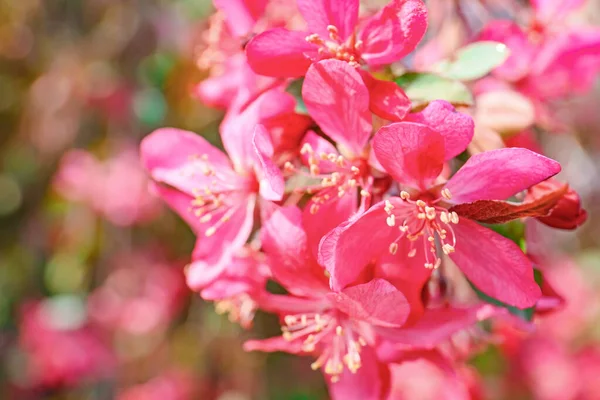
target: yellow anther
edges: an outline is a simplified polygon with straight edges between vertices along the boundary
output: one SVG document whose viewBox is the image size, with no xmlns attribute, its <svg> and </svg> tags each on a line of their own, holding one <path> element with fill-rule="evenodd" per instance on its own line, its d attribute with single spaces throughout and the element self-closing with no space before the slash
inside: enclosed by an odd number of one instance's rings
<svg viewBox="0 0 600 400">
<path fill-rule="evenodd" d="M 452 253 L 456 250 L 455 249 L 452 245 L 448 244 L 444 244 L 442 247 L 443 252 L 447 255 Z"/>
<path fill-rule="evenodd" d="M 446 188 L 444 188 L 441 192 L 442 197 L 449 200 L 452 198 L 451 192 Z"/>
<path fill-rule="evenodd" d="M 400 197 L 404 200 L 408 200 L 410 199 L 410 195 L 409 193 L 405 191 L 401 191 L 400 193 Z"/>
<path fill-rule="evenodd" d="M 386 218 L 386 222 L 388 226 L 392 227 L 395 226 L 395 216 L 393 213 Z"/>
</svg>

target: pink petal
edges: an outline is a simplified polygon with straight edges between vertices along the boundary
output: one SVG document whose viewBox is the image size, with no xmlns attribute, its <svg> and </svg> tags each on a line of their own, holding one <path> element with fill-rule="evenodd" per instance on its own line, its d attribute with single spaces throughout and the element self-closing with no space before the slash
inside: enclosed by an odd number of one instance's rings
<svg viewBox="0 0 600 400">
<path fill-rule="evenodd" d="M 359 9 L 359 0 L 297 0 L 298 9 L 308 24 L 308 30 L 312 33 L 317 33 L 325 40 L 329 39 L 327 28 L 330 24 L 336 27 L 342 40 L 344 40 L 353 33 L 358 19 Z"/>
<path fill-rule="evenodd" d="M 370 109 L 373 113 L 382 118 L 392 121 L 401 121 L 411 109 L 411 101 L 404 92 L 395 82 L 376 79 L 368 71 L 360 70 L 363 80 L 369 91 Z"/>
<path fill-rule="evenodd" d="M 251 165 L 255 164 L 256 158 L 255 150 L 251 141 L 257 124 L 263 125 L 268 130 L 271 141 L 274 135 L 280 146 L 291 145 L 297 146 L 301 135 L 310 122 L 309 118 L 295 114 L 295 99 L 288 93 L 282 91 L 279 86 L 263 93 L 242 110 L 235 112 L 230 109 L 220 128 L 221 137 L 225 148 L 235 164 L 237 169 L 248 169 Z M 293 143 L 284 143 L 289 141 Z"/>
<path fill-rule="evenodd" d="M 250 292 L 254 289 L 253 282 L 245 280 L 234 280 L 223 277 L 209 284 L 200 291 L 200 295 L 204 300 L 211 301 L 216 301 L 225 299 Z"/>
<path fill-rule="evenodd" d="M 505 44 L 510 50 L 510 56 L 505 62 L 494 70 L 494 75 L 503 79 L 510 81 L 517 81 L 527 75 L 533 66 L 533 61 L 536 53 L 536 49 L 529 41 L 526 34 L 516 23 L 506 20 L 497 20 L 489 23 L 480 34 L 478 39 L 484 41 L 496 41 Z"/>
<path fill-rule="evenodd" d="M 199 231 L 201 232 L 196 243 L 193 255 L 193 259 L 213 259 L 227 253 L 231 253 L 242 247 L 246 242 L 251 234 L 254 223 L 254 212 L 256 204 L 256 195 L 250 195 L 240 199 L 239 203 L 233 205 L 228 209 L 226 208 L 213 214 L 213 218 L 209 221 L 200 225 Z M 221 223 L 223 216 L 230 211 L 232 212 L 229 216 L 226 221 Z M 208 229 L 214 227 L 218 228 L 212 233 Z"/>
<path fill-rule="evenodd" d="M 533 0 L 531 2 L 536 14 L 536 19 L 548 25 L 552 23 L 564 23 L 568 14 L 580 8 L 585 4 L 585 0 Z"/>
<path fill-rule="evenodd" d="M 522 83 L 522 89 L 532 95 L 542 99 L 557 98 L 571 95 L 575 93 L 584 93 L 590 90 L 595 82 L 600 68 L 600 32 L 596 29 L 581 29 L 581 30 L 565 33 L 545 42 L 541 47 L 530 75 L 526 81 Z"/>
<path fill-rule="evenodd" d="M 445 186 L 451 193 L 453 203 L 465 203 L 480 200 L 504 200 L 560 172 L 561 168 L 559 163 L 529 150 L 521 148 L 504 148 L 480 153 L 471 157 L 449 181 Z"/>
<path fill-rule="evenodd" d="M 392 327 L 401 327 L 405 322 L 410 311 L 410 307 L 404 295 L 390 283 L 383 279 L 378 278 L 365 283 L 345 288 L 341 293 L 332 293 L 328 296 L 335 306 L 341 311 L 347 314 L 350 318 L 367 322 L 375 326 Z"/>
<path fill-rule="evenodd" d="M 352 67 L 347 63 L 339 60 L 330 59 L 314 63 L 307 72 L 302 89 L 302 95 L 309 113 L 325 133 L 332 139 L 358 156 L 362 153 L 371 133 L 371 114 L 369 110 L 369 96 L 368 91 L 356 69 Z"/>
<path fill-rule="evenodd" d="M 204 187 L 215 178 L 205 175 L 203 171 L 207 165 L 234 182 L 238 179 L 231 168 L 231 164 L 226 156 L 222 152 L 200 136 L 191 132 L 172 128 L 163 128 L 155 131 L 143 139 L 140 146 L 141 159 L 142 163 L 154 180 L 166 183 L 183 191 L 190 195 L 194 195 L 194 191 Z M 206 162 L 200 159 L 206 156 Z"/>
<path fill-rule="evenodd" d="M 277 208 L 263 223 L 263 228 L 261 232 L 261 241 L 265 252 L 270 259 L 271 270 L 274 278 L 286 288 L 289 292 L 299 296 L 309 296 L 319 290 L 329 291 L 323 268 L 317 264 L 308 247 L 307 238 L 302 226 L 302 215 L 300 210 L 294 206 Z"/>
<path fill-rule="evenodd" d="M 449 160 L 463 152 L 472 140 L 474 133 L 474 124 L 473 120 L 469 115 L 458 112 L 455 109 L 450 103 L 441 100 L 437 100 L 430 103 L 425 109 L 418 113 L 410 114 L 406 117 L 406 121 L 416 122 L 427 126 L 442 135 L 444 139 L 445 151 L 445 160 Z"/>
<path fill-rule="evenodd" d="M 297 31 L 292 31 L 282 28 L 275 28 L 262 33 L 253 38 L 246 46 L 246 53 L 248 58 L 248 62 L 252 68 L 257 74 L 276 77 L 300 77 L 304 75 L 312 61 L 304 54 L 311 54 L 316 55 L 317 48 L 313 45 L 309 44 L 305 39 L 308 33 Z"/>
<path fill-rule="evenodd" d="M 472 221 L 462 218 L 458 225 L 454 226 L 456 241 L 456 251 L 450 255 L 452 259 L 471 282 L 485 294 L 505 303 L 520 308 L 525 308 L 533 306 L 541 296 L 541 291 L 534 279 L 532 263 L 514 242 L 487 228 L 483 227 Z"/>
<path fill-rule="evenodd" d="M 383 278 L 391 283 L 404 294 L 410 305 L 410 314 L 405 324 L 412 324 L 421 317 L 424 311 L 423 298 L 423 289 L 431 276 L 432 270 L 423 267 L 425 263 L 425 252 L 419 251 L 412 257 L 408 257 L 411 243 L 408 239 L 401 239 L 398 243 L 398 251 L 393 255 L 384 250 L 377 261 L 375 276 Z"/>
<path fill-rule="evenodd" d="M 223 257 L 211 257 L 208 259 L 201 259 L 194 261 L 187 266 L 185 274 L 187 283 L 190 288 L 195 291 L 200 291 L 217 279 L 224 273 L 227 267 L 227 263 L 231 261 L 227 255 Z"/>
<path fill-rule="evenodd" d="M 415 188 L 425 190 L 429 188 L 442 171 L 445 157 L 444 139 L 440 134 L 421 124 L 410 122 L 399 122 L 382 127 L 376 134 L 373 140 L 373 148 L 380 163 L 391 176 L 400 183 Z"/>
<path fill-rule="evenodd" d="M 162 198 L 165 203 L 179 215 L 190 227 L 196 235 L 203 233 L 205 229 L 201 223 L 199 218 L 195 215 L 192 207 L 192 203 L 194 197 L 171 187 L 158 184 L 151 182 L 150 185 L 150 190 Z"/>
<path fill-rule="evenodd" d="M 388 340 L 392 342 L 410 346 L 414 348 L 432 348 L 450 339 L 453 335 L 473 326 L 478 322 L 493 315 L 495 308 L 490 305 L 483 305 L 464 309 L 458 308 L 437 308 L 426 310 L 421 319 L 411 326 L 406 326 L 399 329 L 391 329 L 387 330 L 379 328 L 376 331 L 381 334 Z"/>
<path fill-rule="evenodd" d="M 369 347 L 365 347 L 360 351 L 361 362 L 361 366 L 356 373 L 352 373 L 346 367 L 340 377 L 339 381 L 335 382 L 328 381 L 329 394 L 332 400 L 350 400 L 354 399 L 367 400 L 377 400 L 386 399 L 390 384 L 390 375 L 389 368 L 386 364 L 379 362 L 373 349 Z"/>
<path fill-rule="evenodd" d="M 255 168 L 256 174 L 259 180 L 259 191 L 261 196 L 265 199 L 273 201 L 278 201 L 282 199 L 284 191 L 284 181 L 283 176 L 278 166 L 274 163 L 272 159 L 274 152 L 272 143 L 268 133 L 262 125 L 256 125 L 253 137 L 253 143 L 258 163 L 255 164 Z"/>
<path fill-rule="evenodd" d="M 427 28 L 427 10 L 422 0 L 391 0 L 389 4 L 368 20 L 358 36 L 363 42 L 362 58 L 371 66 L 379 66 L 396 62 L 414 50 L 424 35 Z"/>
<path fill-rule="evenodd" d="M 357 198 L 357 189 L 355 188 L 349 190 L 345 195 L 340 198 L 336 188 L 328 188 L 318 193 L 323 196 L 328 191 L 333 200 L 319 205 L 318 211 L 312 212 L 311 208 L 314 203 L 311 199 L 304 209 L 303 214 L 303 223 L 307 234 L 309 247 L 316 260 L 318 253 L 318 249 L 320 241 L 325 235 L 345 221 L 356 212 L 358 207 Z"/>
<path fill-rule="evenodd" d="M 355 218 L 332 231 L 323 238 L 319 250 L 319 263 L 325 267 L 331 276 L 330 281 L 333 290 L 339 291 L 356 280 L 361 273 L 373 259 L 388 251 L 389 245 L 398 235 L 398 230 L 390 228 L 386 223 L 387 214 L 384 209 L 384 201 L 374 205 L 359 217 Z"/>
<path fill-rule="evenodd" d="M 225 20 L 229 29 L 235 36 L 242 37 L 247 35 L 253 30 L 254 26 L 265 10 L 267 4 L 267 0 L 214 0 L 214 4 L 217 9 L 225 14 Z"/>
</svg>

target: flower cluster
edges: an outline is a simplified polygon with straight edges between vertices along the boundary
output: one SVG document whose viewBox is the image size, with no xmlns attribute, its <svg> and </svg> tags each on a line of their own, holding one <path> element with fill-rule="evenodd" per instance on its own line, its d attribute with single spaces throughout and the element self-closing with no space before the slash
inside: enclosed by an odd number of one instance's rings
<svg viewBox="0 0 600 400">
<path fill-rule="evenodd" d="M 471 42 L 460 43 L 458 55 L 413 72 L 397 72 L 421 42 L 428 28 L 428 11 L 422 0 L 392 0 L 380 10 L 361 10 L 358 0 L 214 1 L 218 10 L 203 44 L 202 66 L 210 66 L 211 77 L 195 88 L 198 97 L 227 111 L 219 129 L 223 151 L 199 135 L 174 128 L 162 128 L 148 135 L 141 143 L 141 161 L 153 180 L 152 189 L 187 222 L 198 239 L 185 275 L 189 287 L 248 329 L 258 309 L 279 316 L 282 336 L 245 342 L 246 350 L 279 351 L 314 356 L 312 368 L 324 371 L 333 399 L 382 399 L 405 377 L 401 365 L 407 361 L 426 360 L 446 378 L 449 370 L 456 369 L 457 390 L 468 391 L 468 375 L 461 362 L 492 338 L 493 328 L 484 329 L 479 322 L 489 319 L 521 326 L 528 324 L 515 315 L 551 309 L 555 295 L 544 284 L 534 257 L 501 228 L 527 220 L 561 229 L 574 229 L 587 219 L 576 192 L 553 177 L 562 170 L 559 163 L 543 155 L 534 142 L 518 147 L 510 139 L 548 121 L 548 101 L 565 96 L 568 88 L 587 89 L 600 66 L 600 36 L 597 31 L 557 30 L 557 19 L 580 2 L 536 1 L 531 25 L 526 28 L 494 20 Z M 483 105 L 504 102 L 508 96 L 527 104 L 513 113 L 533 112 L 516 128 L 504 129 Z M 279 284 L 278 292 L 266 287 L 269 281 Z M 491 130 L 497 141 L 486 140 Z M 435 57 L 418 53 L 419 59 Z"/>
</svg>

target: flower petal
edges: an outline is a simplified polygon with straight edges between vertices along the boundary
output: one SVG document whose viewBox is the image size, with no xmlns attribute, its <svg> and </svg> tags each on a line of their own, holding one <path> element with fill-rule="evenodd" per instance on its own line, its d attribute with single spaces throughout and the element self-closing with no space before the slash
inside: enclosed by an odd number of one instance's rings
<svg viewBox="0 0 600 400">
<path fill-rule="evenodd" d="M 368 20 L 358 36 L 363 43 L 363 50 L 362 57 L 370 66 L 379 66 L 395 62 L 414 50 L 424 35 L 427 28 L 427 10 L 422 0 L 391 0 L 389 4 Z"/>
<path fill-rule="evenodd" d="M 368 91 L 359 73 L 347 63 L 339 60 L 330 59 L 321 61 L 312 65 L 307 72 L 302 89 L 302 95 L 309 113 L 326 134 L 333 140 L 357 155 L 362 153 L 371 133 L 371 114 L 369 110 L 369 96 Z"/>
<path fill-rule="evenodd" d="M 315 204 L 312 199 L 309 202 L 305 207 L 303 213 L 303 223 L 307 233 L 309 246 L 315 259 L 318 257 L 318 250 L 319 244 L 322 238 L 333 229 L 350 218 L 357 210 L 358 206 L 357 201 L 357 188 L 350 189 L 344 196 L 339 198 L 337 188 L 327 188 L 317 194 L 320 196 L 329 195 L 332 201 L 328 201 L 323 204 Z M 314 212 L 313 204 L 317 205 L 318 209 Z"/>
<path fill-rule="evenodd" d="M 373 349 L 369 347 L 365 347 L 360 351 L 361 366 L 356 373 L 352 373 L 346 367 L 337 382 L 328 381 L 329 394 L 332 400 L 349 400 L 353 399 L 368 400 L 375 400 L 386 399 L 390 384 L 390 375 L 389 366 L 383 363 L 379 362 Z"/>
<path fill-rule="evenodd" d="M 215 8 L 225 14 L 225 20 L 229 29 L 235 36 L 242 37 L 249 34 L 253 29 L 258 19 L 264 12 L 267 5 L 267 0 L 214 0 Z"/>
<path fill-rule="evenodd" d="M 150 182 L 150 190 L 162 198 L 162 200 L 182 218 L 190 227 L 196 235 L 203 234 L 205 227 L 201 224 L 200 220 L 194 213 L 192 206 L 192 202 L 195 198 L 186 193 L 168 186 Z"/>
<path fill-rule="evenodd" d="M 429 188 L 442 171 L 445 156 L 444 139 L 439 133 L 422 124 L 411 122 L 399 122 L 382 127 L 376 134 L 373 140 L 373 148 L 380 163 L 391 176 L 400 183 L 415 188 L 425 190 Z"/>
<path fill-rule="evenodd" d="M 533 306 L 541 296 L 541 291 L 534 279 L 532 263 L 514 242 L 489 229 L 467 219 L 463 218 L 454 227 L 456 242 L 456 251 L 450 255 L 452 259 L 471 282 L 481 291 L 497 300 L 519 308 L 525 308 Z"/>
<path fill-rule="evenodd" d="M 215 213 L 210 220 L 201 224 L 199 228 L 200 233 L 193 254 L 193 259 L 205 259 L 212 260 L 226 254 L 230 254 L 241 248 L 247 241 L 251 233 L 254 222 L 254 211 L 256 203 L 256 195 L 249 195 L 229 208 L 222 209 Z"/>
<path fill-rule="evenodd" d="M 302 214 L 299 208 L 292 206 L 276 208 L 264 222 L 261 232 L 261 241 L 265 252 L 269 258 L 271 268 L 274 278 L 286 288 L 289 292 L 299 296 L 309 296 L 317 290 L 322 289 L 329 291 L 323 268 L 317 264 L 308 247 L 307 237 L 302 225 Z"/>
<path fill-rule="evenodd" d="M 410 346 L 414 348 L 432 348 L 449 339 L 455 334 L 473 326 L 478 322 L 491 316 L 496 312 L 494 307 L 490 305 L 486 305 L 467 308 L 439 308 L 429 309 L 424 313 L 422 318 L 413 325 L 404 327 L 400 329 L 384 329 L 378 328 L 377 332 L 381 334 L 389 341 Z"/>
<path fill-rule="evenodd" d="M 370 109 L 373 113 L 382 118 L 392 121 L 402 121 L 411 108 L 411 101 L 405 93 L 395 82 L 376 79 L 368 71 L 360 70 L 363 80 L 369 91 Z"/>
<path fill-rule="evenodd" d="M 336 307 L 343 312 L 349 315 L 350 318 L 367 322 L 375 326 L 392 327 L 401 327 L 406 320 L 410 312 L 410 307 L 404 295 L 390 283 L 386 280 L 377 278 L 365 283 L 345 288 L 341 293 L 332 293 L 328 296 Z"/>
<path fill-rule="evenodd" d="M 585 0 L 532 0 L 532 5 L 535 11 L 537 20 L 549 25 L 554 22 L 559 23 L 563 22 L 566 18 L 567 14 L 576 10 L 584 5 Z"/>
<path fill-rule="evenodd" d="M 219 175 L 226 175 L 230 181 L 235 182 L 236 178 L 228 158 L 225 154 L 200 136 L 192 132 L 171 128 L 163 128 L 155 131 L 143 139 L 140 146 L 141 159 L 142 163 L 154 180 L 166 183 L 183 191 L 189 195 L 194 195 L 195 191 L 204 187 L 214 178 L 203 172 L 208 168 L 219 171 Z"/>
<path fill-rule="evenodd" d="M 292 31 L 282 28 L 275 28 L 262 33 L 250 40 L 246 47 L 246 53 L 248 58 L 248 62 L 252 68 L 257 74 L 276 77 L 302 77 L 311 64 L 311 60 L 304 54 L 309 54 L 316 55 L 317 48 L 313 45 L 309 44 L 305 39 L 308 33 L 299 31 Z"/>
<path fill-rule="evenodd" d="M 445 160 L 449 160 L 461 153 L 465 150 L 473 138 L 474 132 L 474 121 L 470 116 L 456 111 L 454 107 L 448 102 L 441 100 L 432 101 L 422 112 L 410 114 L 406 117 L 406 121 L 416 122 L 427 126 L 442 135 L 444 139 L 445 151 Z"/>
<path fill-rule="evenodd" d="M 297 0 L 298 9 L 308 24 L 308 30 L 312 33 L 316 33 L 323 36 L 322 39 L 326 40 L 329 39 L 327 28 L 330 25 L 335 26 L 338 30 L 340 38 L 344 40 L 350 36 L 354 31 L 358 19 L 359 9 L 359 0 Z"/>
<path fill-rule="evenodd" d="M 278 201 L 282 199 L 284 191 L 284 178 L 278 166 L 274 163 L 272 159 L 274 152 L 274 148 L 268 133 L 263 125 L 256 125 L 253 137 L 253 144 L 258 163 L 255 163 L 255 171 L 259 181 L 259 193 L 265 199 L 272 201 Z"/>
<path fill-rule="evenodd" d="M 451 202 L 455 204 L 471 202 L 478 200 L 504 200 L 560 172 L 561 168 L 559 163 L 532 151 L 521 148 L 505 148 L 481 153 L 472 156 L 448 182 L 445 186 L 452 195 Z"/>
<path fill-rule="evenodd" d="M 339 291 L 354 282 L 371 261 L 387 251 L 390 244 L 398 234 L 398 230 L 390 228 L 386 223 L 387 214 L 384 209 L 384 201 L 374 205 L 359 217 L 355 218 L 333 230 L 322 239 L 319 250 L 319 263 L 325 267 L 330 275 L 330 283 L 333 290 Z"/>
</svg>

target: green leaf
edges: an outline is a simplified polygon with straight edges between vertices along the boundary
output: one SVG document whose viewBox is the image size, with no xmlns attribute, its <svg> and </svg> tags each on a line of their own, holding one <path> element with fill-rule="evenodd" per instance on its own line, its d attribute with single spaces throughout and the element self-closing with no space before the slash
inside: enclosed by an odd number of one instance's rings
<svg viewBox="0 0 600 400">
<path fill-rule="evenodd" d="M 434 100 L 445 100 L 455 105 L 473 105 L 473 97 L 470 91 L 462 82 L 437 75 L 429 73 L 424 73 L 408 72 L 395 79 L 395 81 L 405 92 L 410 99 L 414 108 L 419 108 L 425 106 L 430 102 Z"/>
<path fill-rule="evenodd" d="M 298 114 L 309 115 L 302 97 L 302 87 L 304 79 L 300 78 L 292 81 L 286 89 L 286 92 L 291 94 L 295 98 L 296 102 L 295 112 Z"/>
<path fill-rule="evenodd" d="M 489 73 L 495 68 L 504 63 L 510 54 L 510 52 L 506 45 L 498 42 L 488 41 L 481 41 L 466 46 L 458 51 L 452 60 L 444 60 L 433 67 L 434 71 L 447 77 L 457 79 L 463 81 L 469 81 L 481 78 Z"/>
</svg>

